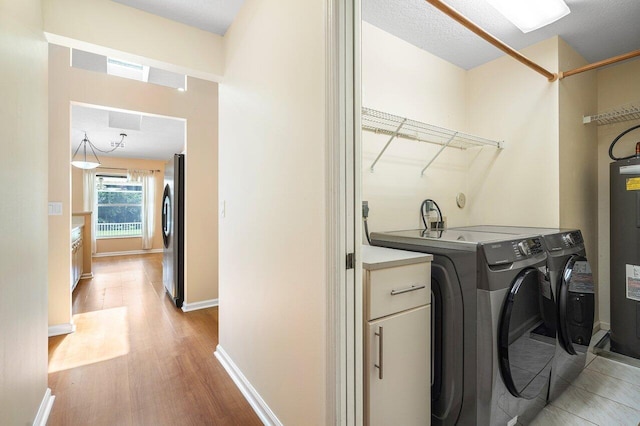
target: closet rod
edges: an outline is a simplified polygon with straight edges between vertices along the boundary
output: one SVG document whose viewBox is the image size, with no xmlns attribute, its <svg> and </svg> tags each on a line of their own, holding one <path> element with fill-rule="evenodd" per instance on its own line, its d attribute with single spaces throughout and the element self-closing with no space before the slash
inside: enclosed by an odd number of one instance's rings
<svg viewBox="0 0 640 426">
<path fill-rule="evenodd" d="M 96 168 L 100 169 L 117 170 L 125 171 L 132 170 L 144 170 L 158 173 L 162 171 L 158 169 L 152 170 L 154 169 L 131 169 L 115 167 L 107 167 L 99 166 Z"/>
<path fill-rule="evenodd" d="M 593 63 L 580 67 L 567 71 L 559 73 L 559 78 L 561 79 L 569 76 L 588 71 L 622 61 L 636 57 L 640 55 L 640 50 L 636 50 L 631 52 Z"/>
<path fill-rule="evenodd" d="M 547 70 L 512 48 L 485 31 L 474 23 L 465 17 L 453 8 L 447 5 L 440 0 L 425 0 L 429 3 L 456 21 L 494 46 L 530 68 L 546 77 L 551 82 L 558 80 L 558 75 Z"/>
</svg>

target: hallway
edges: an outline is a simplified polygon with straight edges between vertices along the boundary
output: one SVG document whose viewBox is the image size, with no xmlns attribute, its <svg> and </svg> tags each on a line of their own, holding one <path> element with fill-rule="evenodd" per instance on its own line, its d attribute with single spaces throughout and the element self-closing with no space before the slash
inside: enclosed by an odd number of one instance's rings
<svg viewBox="0 0 640 426">
<path fill-rule="evenodd" d="M 162 285 L 162 253 L 148 255 L 93 259 L 94 279 L 80 281 L 73 295 L 73 319 L 77 329 L 73 334 L 49 338 L 49 386 L 56 397 L 48 425 L 261 425 L 261 422 L 213 354 L 218 341 L 218 307 L 183 313 L 170 303 Z"/>
</svg>

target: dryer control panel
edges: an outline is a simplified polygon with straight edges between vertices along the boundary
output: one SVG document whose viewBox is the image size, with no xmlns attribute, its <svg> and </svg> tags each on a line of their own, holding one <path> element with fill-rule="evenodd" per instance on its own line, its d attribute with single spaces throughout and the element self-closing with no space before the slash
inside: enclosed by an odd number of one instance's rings
<svg viewBox="0 0 640 426">
<path fill-rule="evenodd" d="M 576 247 L 581 247 L 584 243 L 581 232 L 576 230 L 576 231 L 561 233 L 550 235 L 545 236 L 545 242 L 549 251 L 551 252 L 569 249 Z"/>
<path fill-rule="evenodd" d="M 544 249 L 540 238 L 537 237 L 484 245 L 484 250 L 487 261 L 489 265 L 497 265 L 508 264 L 534 256 L 544 254 Z"/>
</svg>

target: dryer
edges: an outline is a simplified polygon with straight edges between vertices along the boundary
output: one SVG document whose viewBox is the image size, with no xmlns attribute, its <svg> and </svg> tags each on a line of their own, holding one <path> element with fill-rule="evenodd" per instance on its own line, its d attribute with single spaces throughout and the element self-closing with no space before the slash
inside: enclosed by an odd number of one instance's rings
<svg viewBox="0 0 640 426">
<path fill-rule="evenodd" d="M 432 425 L 503 425 L 517 418 L 520 423 L 528 423 L 545 405 L 549 387 L 549 375 L 555 351 L 555 321 L 549 322 L 545 312 L 554 307 L 553 294 L 545 274 L 547 256 L 540 236 L 512 235 L 464 230 L 449 229 L 441 231 L 411 230 L 370 234 L 372 245 L 430 253 L 434 255 L 432 266 L 432 351 L 433 361 L 432 400 Z"/>
<path fill-rule="evenodd" d="M 544 228 L 501 226 L 489 226 L 485 225 L 458 228 L 482 232 L 513 234 L 532 233 L 541 235 L 547 252 L 549 277 L 557 304 L 556 311 L 558 333 L 549 393 L 549 400 L 556 399 L 582 371 L 586 366 L 586 360 L 592 334 L 595 315 L 595 300 L 593 275 L 587 259 L 583 238 L 580 230 L 570 229 Z"/>
</svg>

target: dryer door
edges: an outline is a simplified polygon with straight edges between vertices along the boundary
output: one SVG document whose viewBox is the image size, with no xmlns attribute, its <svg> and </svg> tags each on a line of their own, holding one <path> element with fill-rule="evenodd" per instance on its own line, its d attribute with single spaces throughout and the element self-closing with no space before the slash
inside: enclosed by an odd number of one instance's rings
<svg viewBox="0 0 640 426">
<path fill-rule="evenodd" d="M 595 306 L 594 283 L 591 269 L 586 257 L 574 255 L 567 261 L 558 285 L 558 336 L 561 345 L 566 352 L 572 355 L 586 353 L 592 335 L 595 312 Z"/>
<path fill-rule="evenodd" d="M 498 349 L 501 375 L 506 386 L 512 395 L 527 399 L 538 397 L 548 383 L 551 364 L 555 351 L 556 329 L 555 319 L 544 313 L 553 312 L 555 306 L 550 284 L 545 275 L 534 268 L 527 268 L 520 272 L 512 283 L 503 305 L 498 332 Z"/>
</svg>

